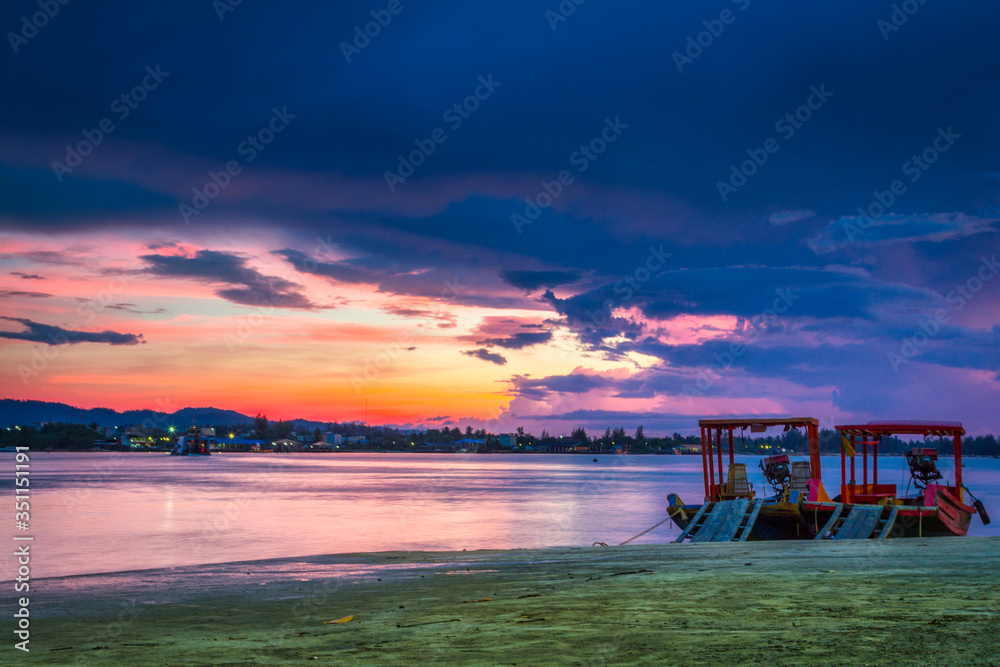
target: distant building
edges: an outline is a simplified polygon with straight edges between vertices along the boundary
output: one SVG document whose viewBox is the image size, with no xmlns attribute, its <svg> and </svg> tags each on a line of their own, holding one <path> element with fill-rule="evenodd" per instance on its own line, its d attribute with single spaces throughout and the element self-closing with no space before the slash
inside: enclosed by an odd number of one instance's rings
<svg viewBox="0 0 1000 667">
<path fill-rule="evenodd" d="M 342 444 L 342 435 L 335 433 L 329 433 L 329 432 L 325 434 L 325 441 L 329 444 L 333 445 L 338 446 Z"/>
<path fill-rule="evenodd" d="M 209 438 L 209 444 L 217 451 L 260 451 L 262 447 L 268 445 L 265 441 L 257 439 L 251 439 L 240 437 L 225 438 L 219 437 L 214 438 Z"/>
<path fill-rule="evenodd" d="M 306 446 L 306 451 L 321 452 L 333 452 L 338 447 L 323 440 L 318 440 Z"/>
<path fill-rule="evenodd" d="M 499 439 L 501 447 L 509 448 L 513 448 L 517 446 L 517 438 L 516 434 L 500 434 Z"/>
<path fill-rule="evenodd" d="M 286 439 L 273 440 L 272 444 L 275 451 L 280 452 L 287 452 L 296 451 L 298 443 L 294 440 Z"/>
<path fill-rule="evenodd" d="M 575 452 L 577 446 L 582 445 L 578 442 L 548 442 L 544 443 L 540 443 L 536 445 L 536 450 L 541 451 L 546 451 L 552 453 L 560 453 Z"/>
<path fill-rule="evenodd" d="M 417 452 L 437 452 L 448 453 L 471 452 L 478 451 L 479 447 L 486 443 L 481 440 L 466 439 L 448 443 L 444 443 L 424 442 L 417 446 Z"/>
<path fill-rule="evenodd" d="M 153 436 L 148 435 L 130 434 L 123 434 L 120 439 L 121 445 L 128 448 L 143 448 L 147 449 L 155 447 L 159 444 L 159 439 Z"/>
</svg>

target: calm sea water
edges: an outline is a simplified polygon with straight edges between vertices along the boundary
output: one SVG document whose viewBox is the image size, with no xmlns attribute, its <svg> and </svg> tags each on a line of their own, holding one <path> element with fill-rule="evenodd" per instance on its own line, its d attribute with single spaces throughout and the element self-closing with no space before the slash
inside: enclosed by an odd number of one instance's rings
<svg viewBox="0 0 1000 667">
<path fill-rule="evenodd" d="M 15 531 L 13 515 L 8 520 L 9 532 L 33 536 L 32 578 L 319 554 L 398 550 L 508 549 L 553 546 L 588 546 L 597 541 L 618 544 L 664 519 L 668 493 L 675 492 L 688 502 L 698 502 L 703 494 L 700 456 L 620 456 L 588 455 L 310 454 L 227 454 L 204 457 L 171 457 L 165 454 L 63 453 L 31 452 L 31 531 Z M 986 504 L 997 522 L 986 527 L 975 517 L 970 535 L 1000 535 L 1000 459 L 965 459 L 964 481 Z M 903 458 L 880 458 L 880 482 L 906 484 Z M 8 498 L 13 497 L 13 454 L 3 452 L 0 485 Z M 839 485 L 839 457 L 824 457 L 824 482 L 831 491 Z M 672 541 L 678 532 L 669 521 L 635 543 Z M 757 467 L 758 457 L 742 456 L 758 489 L 765 488 Z M 2 558 L 5 578 L 13 578 L 14 564 L 9 555 Z M 954 477 L 946 461 L 942 468 L 948 478 Z"/>
</svg>

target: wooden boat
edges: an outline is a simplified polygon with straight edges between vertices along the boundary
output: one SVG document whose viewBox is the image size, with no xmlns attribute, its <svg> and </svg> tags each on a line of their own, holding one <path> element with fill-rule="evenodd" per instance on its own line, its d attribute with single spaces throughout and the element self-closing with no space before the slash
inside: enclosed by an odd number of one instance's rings
<svg viewBox="0 0 1000 667">
<path fill-rule="evenodd" d="M 973 514 L 990 523 L 984 506 L 968 492 L 961 479 L 961 437 L 965 432 L 959 422 L 874 422 L 836 427 L 841 436 L 841 492 L 831 499 L 822 483 L 818 420 L 809 418 L 750 419 L 700 419 L 705 497 L 701 505 L 685 505 L 675 493 L 669 496 L 668 516 L 683 532 L 676 541 L 730 541 L 782 539 L 856 539 L 921 536 L 965 535 Z M 936 468 L 937 450 L 917 446 L 906 454 L 916 492 L 910 496 L 900 494 L 895 484 L 878 484 L 878 444 L 883 437 L 898 434 L 951 437 L 954 443 L 955 475 L 954 485 L 942 484 L 943 476 Z M 793 461 L 785 454 L 765 458 L 759 465 L 774 494 L 760 498 L 747 478 L 746 465 L 735 461 L 734 430 L 750 429 L 751 433 L 761 433 L 772 427 L 805 428 L 808 442 L 809 461 Z M 856 483 L 856 460 L 859 446 L 862 454 L 862 483 Z M 723 432 L 728 440 L 728 475 L 723 466 Z M 869 479 L 868 451 L 871 446 L 871 483 Z M 974 504 L 965 504 L 966 492 Z M 849 457 L 851 475 L 847 477 Z"/>
<path fill-rule="evenodd" d="M 895 537 L 932 536 L 959 536 L 966 535 L 973 515 L 978 513 L 985 524 L 989 524 L 989 517 L 981 501 L 973 497 L 962 481 L 962 437 L 965 433 L 962 424 L 957 422 L 871 422 L 861 425 L 843 425 L 835 427 L 841 436 L 841 494 L 834 500 L 849 504 L 876 504 L 896 507 L 897 519 L 889 535 Z M 882 438 L 892 435 L 921 435 L 925 437 L 951 438 L 954 446 L 954 479 L 951 485 L 944 483 L 943 475 L 937 468 L 938 450 L 928 447 L 915 447 L 905 453 L 914 489 L 912 494 L 900 493 L 895 484 L 878 484 L 878 445 Z M 857 484 L 855 465 L 859 444 L 862 452 L 862 484 Z M 871 481 L 869 485 L 869 446 L 871 450 Z M 971 506 L 964 501 L 967 494 L 972 501 Z M 850 458 L 850 479 L 846 458 Z"/>
</svg>

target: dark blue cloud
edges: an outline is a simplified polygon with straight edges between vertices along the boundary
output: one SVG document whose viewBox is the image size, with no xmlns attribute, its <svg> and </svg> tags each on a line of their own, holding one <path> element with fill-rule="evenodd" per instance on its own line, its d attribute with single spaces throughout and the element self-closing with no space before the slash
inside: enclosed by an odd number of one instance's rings
<svg viewBox="0 0 1000 667">
<path fill-rule="evenodd" d="M 507 364 L 507 359 L 500 354 L 492 353 L 488 350 L 484 348 L 478 348 L 480 349 L 462 351 L 462 354 L 468 356 L 480 359 L 501 366 Z"/>
<path fill-rule="evenodd" d="M 580 273 L 572 271 L 540 271 L 518 270 L 504 270 L 500 273 L 504 281 L 513 286 L 529 291 L 533 291 L 543 287 L 554 287 L 571 284 L 580 280 Z"/>
<path fill-rule="evenodd" d="M 56 326 L 35 322 L 29 319 L 0 316 L 0 319 L 18 323 L 24 326 L 27 330 L 22 332 L 6 331 L 0 331 L 0 338 L 28 341 L 42 343 L 50 346 L 67 345 L 73 345 L 83 343 L 105 343 L 111 345 L 133 345 L 146 343 L 141 334 L 124 334 L 108 330 L 100 332 L 89 332 L 69 330 Z"/>
<path fill-rule="evenodd" d="M 552 338 L 552 333 L 548 331 L 543 332 L 520 332 L 504 338 L 490 338 L 479 341 L 477 344 L 489 346 L 494 346 L 509 349 L 520 349 L 549 342 Z"/>
<path fill-rule="evenodd" d="M 211 284 L 222 284 L 217 290 L 218 296 L 232 302 L 245 305 L 303 309 L 318 307 L 302 294 L 299 286 L 283 278 L 265 275 L 247 265 L 247 259 L 230 253 L 207 250 L 200 250 L 192 257 L 177 255 L 144 255 L 139 258 L 148 264 L 146 272 L 157 276 L 187 278 Z"/>
</svg>

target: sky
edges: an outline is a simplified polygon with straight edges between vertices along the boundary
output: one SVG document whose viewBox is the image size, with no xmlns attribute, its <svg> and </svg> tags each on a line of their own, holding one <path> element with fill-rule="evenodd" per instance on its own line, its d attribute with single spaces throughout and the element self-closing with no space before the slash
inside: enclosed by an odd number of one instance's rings
<svg viewBox="0 0 1000 667">
<path fill-rule="evenodd" d="M 341 3 L 200 1 L 69 3 L 17 0 L 3 3 L 0 90 L 0 382 L 3 396 L 120 409 L 210 406 L 283 419 L 357 420 L 411 427 L 453 426 L 566 434 L 576 427 L 643 426 L 647 434 L 691 432 L 700 417 L 814 415 L 825 426 L 878 419 L 961 420 L 971 433 L 1000 432 L 1000 242 L 999 7 L 993 2 L 640 2 L 516 0 L 492 4 L 403 0 Z"/>
</svg>

